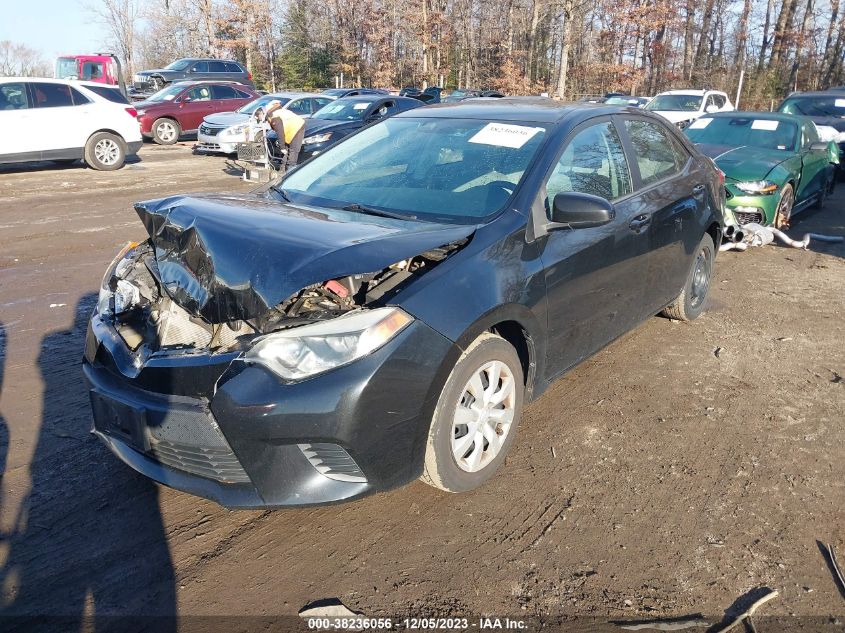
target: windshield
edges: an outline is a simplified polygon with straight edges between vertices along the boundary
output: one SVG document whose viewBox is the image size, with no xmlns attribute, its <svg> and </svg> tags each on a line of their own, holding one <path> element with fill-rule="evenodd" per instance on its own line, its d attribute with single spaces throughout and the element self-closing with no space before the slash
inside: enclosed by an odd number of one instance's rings
<svg viewBox="0 0 845 633">
<path fill-rule="evenodd" d="M 814 117 L 826 117 L 845 118 L 845 95 L 839 97 L 833 96 L 803 97 L 794 97 L 786 99 L 780 106 L 779 111 L 784 113 L 809 116 Z"/>
<path fill-rule="evenodd" d="M 146 101 L 153 102 L 158 102 L 171 101 L 177 97 L 185 88 L 185 85 L 181 84 L 175 84 L 164 88 L 147 98 Z"/>
<path fill-rule="evenodd" d="M 533 123 L 517 124 L 465 119 L 390 118 L 364 130 L 303 164 L 276 187 L 293 202 L 340 208 L 354 204 L 426 220 L 456 223 L 477 223 L 501 210 L 517 187 L 545 137 L 546 127 Z"/>
<path fill-rule="evenodd" d="M 654 98 L 649 104 L 644 108 L 651 111 L 699 111 L 703 97 L 700 95 L 686 94 L 675 94 L 673 95 L 660 95 Z"/>
<path fill-rule="evenodd" d="M 165 67 L 166 70 L 180 71 L 186 69 L 190 62 L 190 60 L 185 59 L 181 59 L 173 62 Z"/>
<path fill-rule="evenodd" d="M 736 116 L 732 117 L 703 117 L 691 123 L 684 131 L 691 141 L 698 144 L 729 145 L 734 147 L 747 146 L 794 152 L 797 144 L 798 126 L 792 122 L 749 116 Z"/>
<path fill-rule="evenodd" d="M 265 95 L 248 103 L 237 110 L 237 112 L 252 115 L 257 109 L 265 106 L 272 101 L 279 101 L 281 105 L 284 105 L 290 101 L 289 98 L 270 95 Z"/>
<path fill-rule="evenodd" d="M 56 66 L 56 78 L 61 79 L 65 79 L 73 77 L 78 78 L 79 71 L 78 70 L 77 60 L 74 58 L 58 58 Z"/>
<path fill-rule="evenodd" d="M 366 110 L 372 103 L 368 101 L 359 101 L 339 100 L 325 106 L 312 116 L 313 119 L 318 119 L 342 121 L 354 121 L 362 119 Z"/>
</svg>

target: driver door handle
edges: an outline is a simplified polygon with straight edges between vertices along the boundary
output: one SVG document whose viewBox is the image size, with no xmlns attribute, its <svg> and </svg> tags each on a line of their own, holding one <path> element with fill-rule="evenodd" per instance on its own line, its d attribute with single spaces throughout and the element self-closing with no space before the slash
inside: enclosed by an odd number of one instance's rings
<svg viewBox="0 0 845 633">
<path fill-rule="evenodd" d="M 640 232 L 644 228 L 650 224 L 651 220 L 651 215 L 647 214 L 641 214 L 632 219 L 629 225 L 630 229 L 636 232 Z"/>
</svg>

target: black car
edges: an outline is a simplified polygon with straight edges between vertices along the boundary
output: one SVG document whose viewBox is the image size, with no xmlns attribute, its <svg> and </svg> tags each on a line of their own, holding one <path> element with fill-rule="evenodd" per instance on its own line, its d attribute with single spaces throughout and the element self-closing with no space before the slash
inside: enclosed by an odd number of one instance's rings
<svg viewBox="0 0 845 633">
<path fill-rule="evenodd" d="M 390 94 L 387 90 L 371 88 L 337 88 L 333 89 L 324 89 L 321 93 L 338 99 L 343 97 L 363 95 L 386 95 Z"/>
<path fill-rule="evenodd" d="M 789 114 L 806 116 L 812 119 L 817 126 L 827 126 L 839 132 L 839 165 L 838 170 L 840 178 L 845 178 L 845 94 L 834 88 L 829 91 L 796 93 L 790 95 L 780 104 L 778 112 Z"/>
<path fill-rule="evenodd" d="M 422 90 L 415 87 L 407 87 L 402 89 L 399 93 L 400 96 L 405 96 L 415 98 L 424 102 L 427 104 L 434 104 L 442 102 L 441 97 L 442 89 L 436 86 L 432 86 Z"/>
<path fill-rule="evenodd" d="M 448 103 L 455 103 L 470 98 L 485 97 L 502 98 L 505 96 L 501 91 L 494 90 L 455 89 L 449 95 L 443 98 L 442 101 Z"/>
<path fill-rule="evenodd" d="M 723 226 L 724 191 L 717 170 L 667 120 L 627 108 L 505 99 L 433 106 L 402 113 L 365 128 L 257 193 L 174 196 L 135 205 L 150 239 L 124 249 L 108 269 L 88 332 L 83 366 L 94 411 L 94 432 L 124 463 L 158 481 L 232 507 L 285 506 L 338 502 L 397 487 L 419 477 L 444 491 L 467 491 L 485 482 L 501 465 L 514 441 L 524 402 L 537 398 L 556 378 L 659 311 L 681 320 L 695 319 L 704 309 Z"/>
<path fill-rule="evenodd" d="M 154 92 L 175 81 L 188 80 L 221 80 L 234 81 L 249 86 L 253 88 L 252 75 L 243 65 L 236 61 L 204 58 L 184 58 L 175 61 L 162 69 L 146 70 L 137 72 L 134 76 L 132 84 L 135 92 Z"/>
<path fill-rule="evenodd" d="M 298 159 L 300 163 L 325 150 L 350 134 L 369 124 L 405 111 L 425 105 L 422 101 L 408 97 L 400 97 L 378 94 L 363 95 L 340 98 L 323 107 L 306 120 L 304 141 Z M 280 160 L 278 140 L 275 132 L 269 132 L 268 137 L 269 145 L 273 154 L 272 158 L 276 161 Z"/>
</svg>

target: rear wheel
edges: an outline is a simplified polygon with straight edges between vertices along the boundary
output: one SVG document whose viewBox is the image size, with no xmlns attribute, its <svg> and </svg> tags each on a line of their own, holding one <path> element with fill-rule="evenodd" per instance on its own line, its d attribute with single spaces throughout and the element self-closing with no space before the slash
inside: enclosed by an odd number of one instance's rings
<svg viewBox="0 0 845 633">
<path fill-rule="evenodd" d="M 493 333 L 484 333 L 470 345 L 457 362 L 445 384 L 434 413 L 426 446 L 425 467 L 422 480 L 430 485 L 449 492 L 464 492 L 480 486 L 494 474 L 504 461 L 507 453 L 514 441 L 523 403 L 524 385 L 522 366 L 515 349 L 506 341 Z"/>
<path fill-rule="evenodd" d="M 86 163 L 93 169 L 104 171 L 116 170 L 123 166 L 126 153 L 126 147 L 122 138 L 109 132 L 98 132 L 90 137 L 86 145 L 84 155 Z"/>
<path fill-rule="evenodd" d="M 794 192 L 791 183 L 784 186 L 775 214 L 774 221 L 775 227 L 779 229 L 788 227 L 790 220 L 792 211 L 794 204 Z"/>
<path fill-rule="evenodd" d="M 181 128 L 178 122 L 173 119 L 167 118 L 160 118 L 154 122 L 152 128 L 153 138 L 155 142 L 161 145 L 171 145 L 177 142 L 181 133 Z"/>
<path fill-rule="evenodd" d="M 663 314 L 670 318 L 685 321 L 691 321 L 698 317 L 703 311 L 712 278 L 715 250 L 713 239 L 709 234 L 705 234 L 698 246 L 688 278 L 681 293 L 675 301 L 663 310 Z"/>
</svg>

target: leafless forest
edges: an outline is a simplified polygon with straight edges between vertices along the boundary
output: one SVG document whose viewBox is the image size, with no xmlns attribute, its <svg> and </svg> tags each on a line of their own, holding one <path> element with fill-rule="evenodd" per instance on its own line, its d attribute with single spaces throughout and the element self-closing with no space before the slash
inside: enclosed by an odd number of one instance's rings
<svg viewBox="0 0 845 633">
<path fill-rule="evenodd" d="M 845 23 L 838 0 L 286 0 L 91 0 L 88 10 L 103 23 L 103 41 L 123 57 L 129 70 L 157 67 L 187 55 L 220 55 L 244 60 L 264 88 L 312 88 L 334 86 L 342 73 L 344 84 L 385 87 L 422 86 L 493 88 L 520 94 L 546 92 L 565 98 L 616 90 L 648 95 L 674 87 L 709 87 L 725 89 L 734 97 L 741 70 L 745 71 L 742 105 L 764 107 L 791 91 L 820 88 L 844 83 Z M 4 49 L 0 45 L 0 68 L 3 72 Z"/>
</svg>

